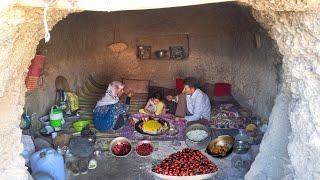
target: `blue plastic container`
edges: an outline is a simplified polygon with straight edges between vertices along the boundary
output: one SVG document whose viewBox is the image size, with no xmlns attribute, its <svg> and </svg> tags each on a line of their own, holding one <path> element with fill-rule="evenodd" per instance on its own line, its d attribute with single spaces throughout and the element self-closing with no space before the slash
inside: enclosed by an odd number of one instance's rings
<svg viewBox="0 0 320 180">
<path fill-rule="evenodd" d="M 45 148 L 38 151 L 31 155 L 30 162 L 32 173 L 32 175 L 43 173 L 47 174 L 54 178 L 54 180 L 65 180 L 65 176 L 64 163 L 63 156 L 60 154 L 55 150 L 51 148 Z M 35 180 L 43 180 L 39 178 Z"/>
</svg>

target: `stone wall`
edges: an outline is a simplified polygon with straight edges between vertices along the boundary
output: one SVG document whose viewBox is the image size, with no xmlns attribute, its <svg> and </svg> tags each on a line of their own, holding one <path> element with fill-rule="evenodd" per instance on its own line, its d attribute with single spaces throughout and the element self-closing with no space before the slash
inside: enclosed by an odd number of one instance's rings
<svg viewBox="0 0 320 180">
<path fill-rule="evenodd" d="M 65 19 L 56 24 L 51 33 L 52 39 L 42 49 L 46 59 L 43 81 L 39 89 L 27 96 L 26 105 L 30 111 L 41 115 L 45 114 L 54 102 L 55 93 L 54 80 L 60 74 L 66 77 L 74 90 L 81 85 L 88 74 L 92 74 L 103 81 L 112 80 L 119 80 L 123 78 L 144 79 L 151 80 L 151 85 L 174 88 L 176 76 L 194 76 L 204 79 L 207 83 L 226 82 L 232 84 L 233 94 L 242 104 L 251 108 L 267 118 L 273 106 L 279 80 L 279 70 L 281 59 L 276 46 L 267 34 L 252 17 L 248 8 L 232 3 L 216 4 L 156 10 L 108 13 L 104 12 L 84 12 L 72 14 Z M 143 60 L 136 60 L 136 38 L 148 36 L 153 37 L 180 34 L 189 34 L 190 57 L 185 61 Z M 128 49 L 120 54 L 111 53 L 106 46 L 112 42 L 114 25 L 119 28 L 121 40 L 128 43 Z M 255 33 L 261 37 L 261 48 L 256 48 L 255 39 Z"/>
<path fill-rule="evenodd" d="M 267 133 L 265 136 L 260 148 L 260 152 L 246 177 L 249 179 L 277 179 L 280 177 L 287 179 L 318 179 L 320 175 L 319 170 L 320 166 L 319 162 L 320 146 L 320 126 L 319 122 L 320 112 L 319 100 L 320 80 L 320 42 L 319 38 L 320 32 L 319 28 L 320 20 L 319 7 L 318 10 L 303 12 L 274 12 L 262 11 L 254 13 L 257 20 L 261 22 L 265 28 L 269 30 L 271 36 L 276 40 L 283 58 L 283 84 L 270 117 L 270 125 Z"/>
<path fill-rule="evenodd" d="M 25 89 L 24 80 L 30 61 L 33 57 L 36 51 L 36 47 L 39 41 L 43 36 L 42 13 L 42 9 L 33 9 L 18 7 L 8 7 L 0 11 L 0 20 L 1 24 L 0 29 L 0 43 L 1 47 L 0 56 L 0 78 L 0 122 L 2 126 L 0 130 L 0 152 L 1 156 L 0 161 L 0 179 L 27 179 L 27 175 L 24 168 L 24 159 L 19 155 L 22 151 L 21 136 L 21 131 L 19 127 L 20 119 L 25 102 Z M 48 19 L 50 27 L 68 13 L 64 11 L 51 11 L 51 14 Z"/>
<path fill-rule="evenodd" d="M 248 179 L 317 179 L 319 175 L 319 125 L 319 114 L 320 110 L 319 103 L 319 41 L 319 25 L 320 19 L 318 0 L 297 1 L 293 0 L 279 0 L 275 1 L 263 0 L 243 0 L 245 4 L 253 7 L 255 17 L 267 30 L 272 38 L 276 40 L 283 57 L 283 70 L 281 88 L 270 116 L 269 128 L 261 144 L 260 152 L 246 177 Z M 20 117 L 24 103 L 25 89 L 23 82 L 30 60 L 34 56 L 36 47 L 39 41 L 43 36 L 42 18 L 42 9 L 31 8 L 13 7 L 13 1 L 8 0 L 0 3 L 0 43 L 1 47 L 0 62 L 0 121 L 2 125 L 0 132 L 0 152 L 1 156 L 0 171 L 0 179 L 27 179 L 22 158 L 18 155 L 23 148 L 20 142 L 21 132 L 18 127 Z M 51 10 L 49 21 L 50 28 L 69 12 L 63 11 Z"/>
</svg>

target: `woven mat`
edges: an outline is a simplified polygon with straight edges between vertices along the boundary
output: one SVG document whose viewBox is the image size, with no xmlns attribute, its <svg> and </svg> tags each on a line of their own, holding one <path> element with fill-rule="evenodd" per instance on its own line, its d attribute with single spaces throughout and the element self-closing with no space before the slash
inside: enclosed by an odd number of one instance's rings
<svg viewBox="0 0 320 180">
<path fill-rule="evenodd" d="M 168 135 L 166 134 L 157 136 L 153 136 L 141 134 L 139 132 L 135 131 L 135 127 L 133 123 L 129 123 L 122 128 L 121 129 L 119 133 L 122 136 L 126 137 L 131 140 L 160 140 L 164 141 L 177 140 L 184 140 L 184 132 L 186 124 L 182 121 L 175 121 L 173 116 L 168 114 L 166 115 L 156 116 L 159 118 L 161 118 L 165 120 L 170 123 L 170 126 L 174 126 L 179 132 L 177 135 L 173 136 Z M 148 115 L 138 114 L 134 114 L 130 116 L 140 120 L 142 118 L 148 117 Z"/>
</svg>

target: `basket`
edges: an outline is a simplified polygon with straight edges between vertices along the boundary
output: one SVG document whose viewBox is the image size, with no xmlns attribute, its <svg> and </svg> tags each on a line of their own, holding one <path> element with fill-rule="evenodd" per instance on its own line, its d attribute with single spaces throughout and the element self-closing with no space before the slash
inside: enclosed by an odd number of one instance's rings
<svg viewBox="0 0 320 180">
<path fill-rule="evenodd" d="M 39 78 L 40 77 L 34 76 L 30 76 L 28 75 L 25 80 L 26 87 L 28 91 L 32 91 L 36 89 L 37 87 L 38 82 Z"/>
<path fill-rule="evenodd" d="M 29 67 L 28 76 L 35 76 L 39 77 L 41 75 L 43 68 L 45 60 L 45 56 L 40 55 L 36 55 L 34 58 L 33 60 L 32 58 L 31 65 Z"/>
</svg>

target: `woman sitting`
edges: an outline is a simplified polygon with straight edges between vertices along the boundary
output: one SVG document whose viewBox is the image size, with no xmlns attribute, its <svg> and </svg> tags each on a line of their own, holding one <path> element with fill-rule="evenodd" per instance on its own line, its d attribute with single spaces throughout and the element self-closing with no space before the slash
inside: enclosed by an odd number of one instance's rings
<svg viewBox="0 0 320 180">
<path fill-rule="evenodd" d="M 133 93 L 129 92 L 125 103 L 119 102 L 119 97 L 121 97 L 124 93 L 124 89 L 125 85 L 122 83 L 118 81 L 113 81 L 115 82 L 110 83 L 106 92 L 105 96 L 98 101 L 94 110 L 94 117 L 93 119 L 95 128 L 102 132 L 105 132 L 111 129 L 116 130 L 122 127 L 127 121 L 127 112 L 129 107 L 128 106 L 130 103 L 130 99 Z"/>
<path fill-rule="evenodd" d="M 164 114 L 166 113 L 165 106 L 164 102 L 162 101 L 162 97 L 160 93 L 154 93 L 152 97 L 152 98 L 149 99 L 144 109 L 140 109 L 139 112 L 140 113 L 151 115 L 151 116 Z"/>
</svg>

